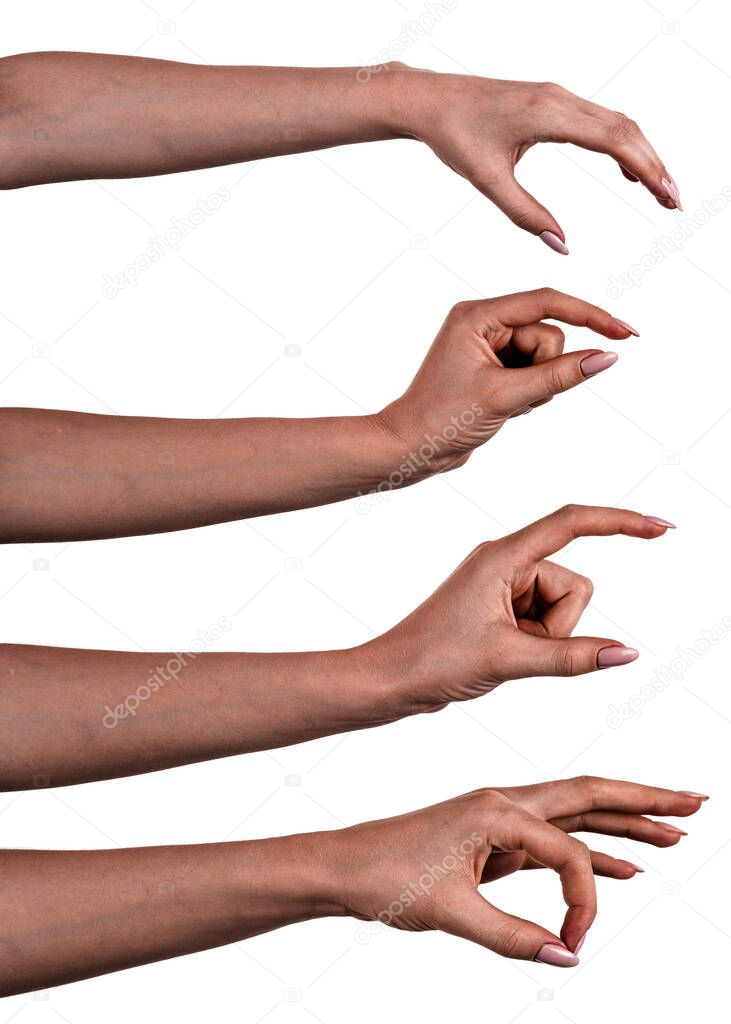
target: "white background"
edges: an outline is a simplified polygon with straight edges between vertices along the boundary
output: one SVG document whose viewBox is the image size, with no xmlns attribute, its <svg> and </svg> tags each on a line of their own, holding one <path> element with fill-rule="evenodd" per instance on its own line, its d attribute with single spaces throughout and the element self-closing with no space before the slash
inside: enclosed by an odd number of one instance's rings
<svg viewBox="0 0 731 1024">
<path fill-rule="evenodd" d="M 322 415 L 377 410 L 405 387 L 450 306 L 458 300 L 549 284 L 604 305 L 640 329 L 642 338 L 617 345 L 621 358 L 613 370 L 508 427 L 460 471 L 396 494 L 363 516 L 353 503 L 169 535 L 67 545 L 9 546 L 0 552 L 2 640 L 119 649 L 181 649 L 222 614 L 233 619 L 225 649 L 284 650 L 352 645 L 388 627 L 419 603 L 479 541 L 507 532 L 569 501 L 624 505 L 678 522 L 679 530 L 650 545 L 624 538 L 581 541 L 563 555 L 564 563 L 594 578 L 597 594 L 583 621 L 586 631 L 636 644 L 642 657 L 632 666 L 581 679 L 514 682 L 481 701 L 374 731 L 118 781 L 0 797 L 0 840 L 4 846 L 93 847 L 241 839 L 331 827 L 412 809 L 483 785 L 524 783 L 587 772 L 712 793 L 680 846 L 667 852 L 609 840 L 597 845 L 643 863 L 647 872 L 626 883 L 599 879 L 600 913 L 574 972 L 505 961 L 454 937 L 381 931 L 364 945 L 349 919 L 299 925 L 245 943 L 1 1003 L 0 1021 L 124 1021 L 161 1012 L 179 1021 L 324 1022 L 385 1019 L 610 1022 L 624 1011 L 676 1021 L 711 1015 L 727 995 L 729 924 L 729 638 L 691 660 L 653 700 L 641 695 L 658 671 L 731 612 L 728 582 L 731 477 L 729 473 L 728 209 L 704 217 L 702 206 L 729 185 L 727 129 L 731 74 L 728 6 L 719 0 L 550 4 L 537 0 L 491 5 L 462 0 L 430 34 L 398 57 L 416 65 L 506 78 L 552 80 L 638 120 L 680 184 L 686 214 L 668 214 L 603 156 L 546 145 L 530 152 L 518 173 L 562 222 L 572 254 L 562 259 L 516 228 L 423 147 L 400 141 L 147 180 L 56 185 L 2 194 L 1 404 L 166 416 Z M 220 1 L 16 2 L 2 9 L 4 52 L 55 49 L 106 51 L 210 63 L 360 65 L 387 50 L 406 19 L 424 16 L 420 0 L 237 3 Z M 149 242 L 223 185 L 232 199 L 116 299 L 102 296 L 103 279 L 134 262 Z M 533 873 L 494 886 L 495 902 L 558 927 L 562 906 L 555 877 Z M 608 297 L 609 277 L 643 266 L 640 283 Z M 678 228 L 679 245 L 664 259 L 649 257 L 656 240 Z M 635 696 L 636 716 L 612 729 L 610 708 Z M 568 344 L 583 348 L 594 340 L 572 331 Z"/>
</svg>

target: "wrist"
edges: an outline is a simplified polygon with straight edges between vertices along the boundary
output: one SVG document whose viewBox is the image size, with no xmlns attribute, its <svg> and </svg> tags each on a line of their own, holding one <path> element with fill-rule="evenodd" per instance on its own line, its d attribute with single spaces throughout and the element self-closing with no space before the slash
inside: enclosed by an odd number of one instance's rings
<svg viewBox="0 0 731 1024">
<path fill-rule="evenodd" d="M 463 428 L 459 417 L 454 417 L 434 430 L 435 423 L 427 424 L 427 418 L 414 403 L 402 397 L 386 407 L 373 417 L 382 432 L 390 437 L 399 455 L 393 474 L 398 479 L 403 478 L 399 486 L 417 482 L 450 469 L 457 460 L 465 456 L 466 450 L 454 443 Z"/>
<path fill-rule="evenodd" d="M 424 141 L 428 135 L 435 107 L 436 79 L 446 77 L 430 70 L 413 68 L 399 61 L 392 61 L 384 64 L 361 68 L 358 73 L 360 81 L 367 81 L 380 90 L 381 101 L 378 105 L 391 135 L 398 138 L 410 138 Z"/>
<path fill-rule="evenodd" d="M 358 478 L 366 485 L 359 488 L 358 493 L 362 500 L 365 510 L 393 491 L 420 481 L 443 469 L 442 460 L 434 447 L 428 444 L 429 438 L 418 430 L 407 418 L 396 414 L 396 403 L 377 413 L 359 417 L 350 443 L 356 451 L 362 468 Z"/>
<path fill-rule="evenodd" d="M 341 677 L 348 680 L 349 698 L 352 714 L 364 727 L 375 727 L 396 721 L 411 714 L 412 708 L 405 695 L 404 680 L 400 662 L 388 644 L 382 643 L 383 637 L 378 637 L 349 650 L 336 652 L 344 661 L 345 665 Z"/>
</svg>

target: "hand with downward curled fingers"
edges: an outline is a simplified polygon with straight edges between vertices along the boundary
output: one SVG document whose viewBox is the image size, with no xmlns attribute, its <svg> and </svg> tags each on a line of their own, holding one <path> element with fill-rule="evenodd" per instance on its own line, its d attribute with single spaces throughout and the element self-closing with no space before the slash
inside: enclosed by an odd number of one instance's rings
<svg viewBox="0 0 731 1024">
<path fill-rule="evenodd" d="M 433 72 L 402 68 L 395 71 L 404 109 L 410 111 L 410 134 L 427 143 L 442 161 L 469 181 L 519 227 L 535 235 L 556 252 L 568 254 L 564 232 L 552 214 L 515 179 L 515 168 L 524 155 L 539 142 L 567 143 L 612 157 L 627 180 L 642 183 L 660 205 L 669 210 L 682 209 L 678 189 L 671 175 L 636 122 L 624 114 L 603 107 L 574 94 L 558 84 L 509 81 L 461 75 L 440 75 Z"/>
<path fill-rule="evenodd" d="M 619 356 L 593 347 L 564 354 L 565 334 L 559 326 L 544 321 L 551 319 L 590 330 L 614 342 L 639 333 L 627 323 L 591 303 L 548 288 L 458 304 L 450 312 L 407 391 L 375 417 L 419 461 L 419 453 L 427 450 L 421 461 L 429 473 L 462 466 L 473 450 L 491 439 L 509 419 L 548 402 L 552 397 L 571 389 L 613 365 Z"/>
<path fill-rule="evenodd" d="M 699 810 L 706 796 L 687 791 L 675 791 L 591 776 L 519 787 L 482 789 L 403 816 L 368 823 L 333 833 L 335 876 L 339 881 L 338 901 L 351 916 L 411 931 L 440 930 L 472 941 L 501 955 L 561 967 L 575 967 L 583 941 L 596 917 L 597 903 L 594 875 L 627 880 L 643 869 L 629 861 L 593 850 L 570 833 L 582 832 L 622 837 L 662 848 L 673 846 L 687 833 L 666 822 L 654 821 L 646 815 L 690 816 Z M 481 895 L 478 887 L 521 869 L 550 868 L 559 875 L 567 910 L 560 931 L 553 933 L 540 925 L 500 910 Z"/>
<path fill-rule="evenodd" d="M 506 680 L 538 676 L 572 676 L 629 663 L 639 654 L 615 639 L 571 636 L 593 593 L 591 581 L 550 560 L 551 556 L 578 537 L 622 535 L 649 540 L 662 536 L 673 525 L 658 517 L 612 508 L 567 506 L 510 535 L 478 546 L 428 599 L 391 630 L 365 645 L 380 662 L 394 666 L 401 678 L 402 698 L 412 713 L 437 710 L 451 702 L 472 699 L 489 692 Z"/>
</svg>

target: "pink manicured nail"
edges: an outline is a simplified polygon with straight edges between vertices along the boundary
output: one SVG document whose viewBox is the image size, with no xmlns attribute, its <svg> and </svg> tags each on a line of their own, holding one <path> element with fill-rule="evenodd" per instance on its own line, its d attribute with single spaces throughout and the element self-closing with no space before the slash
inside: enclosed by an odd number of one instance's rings
<svg viewBox="0 0 731 1024">
<path fill-rule="evenodd" d="M 636 337 L 640 336 L 638 331 L 625 321 L 615 316 L 614 318 L 617 323 L 631 334 Z"/>
<path fill-rule="evenodd" d="M 524 415 L 533 411 L 533 406 L 528 405 L 519 409 L 515 412 L 511 414 L 508 418 L 515 418 Z"/>
<path fill-rule="evenodd" d="M 635 649 L 623 646 L 612 646 L 601 649 L 598 653 L 597 658 L 597 667 L 604 668 L 619 666 L 627 664 L 635 660 L 639 657 L 639 652 Z"/>
<path fill-rule="evenodd" d="M 574 951 L 574 955 L 578 957 L 578 955 L 582 948 L 585 942 L 586 936 L 586 932 L 580 939 L 576 945 Z"/>
<path fill-rule="evenodd" d="M 564 255 L 569 254 L 569 250 L 563 241 L 554 233 L 548 230 L 544 230 L 538 236 L 548 247 L 557 252 Z"/>
<path fill-rule="evenodd" d="M 650 522 L 656 525 L 667 528 L 676 529 L 676 525 L 662 518 L 650 515 L 645 515 L 644 518 Z"/>
<path fill-rule="evenodd" d="M 618 358 L 618 354 L 613 352 L 598 352 L 583 359 L 580 365 L 582 373 L 585 378 L 591 377 L 607 369 L 615 363 Z"/>
<path fill-rule="evenodd" d="M 683 208 L 681 203 L 678 189 L 674 182 L 674 181 L 663 178 L 661 181 L 662 186 L 666 191 L 669 197 L 680 211 L 683 212 Z"/>
<path fill-rule="evenodd" d="M 629 863 L 634 870 L 638 873 L 644 873 L 645 869 L 638 865 L 632 862 L 626 862 Z"/>
<path fill-rule="evenodd" d="M 674 179 L 670 178 L 670 183 L 674 191 L 675 196 L 678 209 L 682 212 L 684 212 L 682 204 L 680 198 L 679 190 L 676 183 L 675 183 Z"/>
<path fill-rule="evenodd" d="M 667 822 L 655 822 L 654 824 L 659 827 L 670 833 L 683 836 L 686 836 L 688 833 Z"/>
<path fill-rule="evenodd" d="M 706 801 L 704 800 L 710 799 L 708 795 L 698 793 L 690 791 L 678 791 L 680 795 L 688 796 L 688 797 L 700 799 Z"/>
<path fill-rule="evenodd" d="M 535 957 L 533 961 L 559 967 L 571 967 L 576 966 L 579 962 L 578 957 L 566 948 L 557 944 L 549 943 L 543 945 Z"/>
</svg>

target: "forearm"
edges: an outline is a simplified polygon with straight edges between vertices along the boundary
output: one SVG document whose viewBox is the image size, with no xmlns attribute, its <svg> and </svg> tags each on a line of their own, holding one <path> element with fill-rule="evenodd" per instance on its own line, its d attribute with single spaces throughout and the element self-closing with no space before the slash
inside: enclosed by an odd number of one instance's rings
<svg viewBox="0 0 731 1024">
<path fill-rule="evenodd" d="M 229 943 L 303 920 L 344 913 L 331 895 L 332 881 L 328 876 L 328 833 L 256 841 L 208 845 L 93 851 L 40 851 L 8 850 L 0 852 L 0 996 L 53 986 Z"/>
<path fill-rule="evenodd" d="M 49 410 L 7 409 L 0 411 L 0 543 L 96 539 L 183 529 L 335 502 L 385 486 L 403 459 L 402 445 L 376 417 L 339 417 L 316 419 L 257 419 L 183 420 L 106 416 Z M 396 478 L 398 484 L 410 482 L 430 467 L 423 467 L 416 473 Z"/>
<path fill-rule="evenodd" d="M 350 650 L 283 654 L 185 653 L 150 654 L 9 645 L 0 646 L 0 791 L 73 784 L 153 771 L 202 760 L 279 747 L 327 735 L 379 725 L 409 713 L 409 703 L 395 665 L 383 663 L 371 644 Z"/>
<path fill-rule="evenodd" d="M 358 68 L 214 67 L 126 56 L 58 52 L 15 55 L 0 60 L 0 99 L 4 112 L 0 143 L 0 185 L 16 187 L 54 181 L 154 175 L 347 144 L 393 138 L 407 133 L 401 111 L 403 92 L 396 79 L 404 70 L 386 66 L 370 76 L 358 76 Z"/>
</svg>

